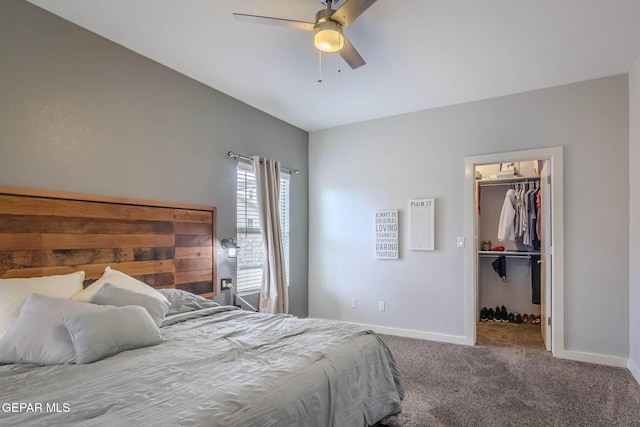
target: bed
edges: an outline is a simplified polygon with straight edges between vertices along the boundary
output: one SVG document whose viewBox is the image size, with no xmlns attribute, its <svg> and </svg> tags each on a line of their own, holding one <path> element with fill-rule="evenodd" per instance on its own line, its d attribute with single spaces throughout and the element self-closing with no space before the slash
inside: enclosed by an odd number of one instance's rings
<svg viewBox="0 0 640 427">
<path fill-rule="evenodd" d="M 105 264 L 142 281 L 169 297 L 166 313 L 158 320 L 160 340 L 153 345 L 126 350 L 86 363 L 50 364 L 16 363 L 0 364 L 0 425 L 56 425 L 279 426 L 347 426 L 394 425 L 400 411 L 403 392 L 398 368 L 386 344 L 375 333 L 348 323 L 256 313 L 214 303 L 194 294 L 215 295 L 215 208 L 123 200 L 96 199 L 86 196 L 3 188 L 0 197 L 0 278 L 27 277 L 87 271 L 86 291 L 106 275 Z M 119 328 L 123 335 L 144 336 L 136 330 L 140 325 L 131 321 L 131 328 Z M 105 314 L 132 307 L 120 307 L 97 312 Z M 159 216 L 139 207 L 159 209 Z M 96 295 L 112 289 L 108 283 Z M 155 322 L 142 307 L 134 307 Z M 106 223 L 116 224 L 117 233 L 112 230 Z M 115 218 L 117 210 L 127 218 Z M 55 202 L 44 210 L 42 203 Z M 19 316 L 27 311 L 25 302 Z M 181 303 L 183 297 L 192 302 Z"/>
</svg>

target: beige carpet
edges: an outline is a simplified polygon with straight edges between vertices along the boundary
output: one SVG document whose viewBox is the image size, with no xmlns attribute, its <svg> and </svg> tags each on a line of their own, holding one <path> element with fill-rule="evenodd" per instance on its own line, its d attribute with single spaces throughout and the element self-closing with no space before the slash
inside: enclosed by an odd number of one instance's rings
<svg viewBox="0 0 640 427">
<path fill-rule="evenodd" d="M 553 358 L 543 347 L 539 326 L 489 323 L 479 324 L 478 333 L 479 345 L 472 347 L 391 336 L 381 336 L 392 351 L 402 373 L 405 397 L 398 426 L 577 426 L 640 426 L 640 386 L 626 369 L 602 366 Z"/>
<path fill-rule="evenodd" d="M 505 347 L 516 346 L 534 349 L 544 350 L 544 344 L 542 338 L 540 325 L 502 323 L 496 322 L 482 322 L 477 324 L 477 341 L 478 345 L 487 346 L 494 346 Z"/>
</svg>

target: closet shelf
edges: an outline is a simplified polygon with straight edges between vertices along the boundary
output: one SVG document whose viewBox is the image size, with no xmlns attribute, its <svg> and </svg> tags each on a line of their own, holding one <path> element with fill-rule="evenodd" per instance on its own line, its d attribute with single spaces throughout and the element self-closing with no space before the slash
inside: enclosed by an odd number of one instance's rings
<svg viewBox="0 0 640 427">
<path fill-rule="evenodd" d="M 528 258 L 532 256 L 540 256 L 540 251 L 478 251 L 478 257 L 497 257 L 502 256 L 514 258 Z"/>
<path fill-rule="evenodd" d="M 492 179 L 476 180 L 476 182 L 480 187 L 485 186 L 504 185 L 508 185 L 516 183 L 533 182 L 540 181 L 540 176 L 536 177 L 520 177 L 512 178 L 496 179 Z"/>
</svg>

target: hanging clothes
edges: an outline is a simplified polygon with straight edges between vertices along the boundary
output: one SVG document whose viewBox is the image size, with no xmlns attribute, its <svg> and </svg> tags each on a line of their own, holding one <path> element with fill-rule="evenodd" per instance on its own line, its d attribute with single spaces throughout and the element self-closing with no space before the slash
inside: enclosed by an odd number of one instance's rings
<svg viewBox="0 0 640 427">
<path fill-rule="evenodd" d="M 513 240 L 531 248 L 538 249 L 539 235 L 537 221 L 539 214 L 539 207 L 537 204 L 538 188 L 527 188 L 532 183 L 521 184 L 516 182 L 513 196 L 515 200 L 514 207 L 514 238 Z M 501 221 L 499 231 L 505 225 Z M 503 205 L 503 213 L 505 208 Z"/>
<path fill-rule="evenodd" d="M 534 207 L 534 199 L 532 199 L 532 196 L 535 191 L 536 190 L 532 188 L 524 192 L 523 201 L 524 199 L 524 210 L 523 208 L 524 215 L 522 219 L 523 224 L 522 233 L 522 244 L 530 247 L 533 246 L 533 240 L 531 224 L 531 215 L 533 211 Z"/>
<path fill-rule="evenodd" d="M 530 259 L 531 281 L 532 304 L 540 304 L 541 296 L 541 289 L 540 291 L 541 283 L 540 277 L 541 273 L 540 256 L 538 255 L 532 255 Z"/>
<path fill-rule="evenodd" d="M 524 184 L 516 184 L 516 210 L 517 210 L 515 223 L 516 235 L 516 240 L 524 244 L 527 244 L 528 239 L 526 235 L 528 228 L 528 200 L 527 195 L 528 191 L 525 189 Z"/>
<path fill-rule="evenodd" d="M 529 230 L 529 198 L 530 190 L 523 190 L 522 200 L 523 198 L 522 211 L 521 221 L 522 223 L 521 228 L 521 232 L 520 237 L 522 244 L 529 246 L 530 245 Z"/>
<path fill-rule="evenodd" d="M 535 250 L 539 250 L 540 244 L 540 240 L 537 231 L 537 223 L 538 219 L 537 212 L 538 211 L 536 203 L 537 197 L 539 193 L 539 189 L 534 189 L 529 196 L 529 209 L 528 213 L 529 221 L 529 226 L 528 228 L 529 232 L 530 246 Z"/>
<path fill-rule="evenodd" d="M 538 240 L 541 240 L 541 230 L 540 226 L 541 220 L 541 191 L 539 190 L 537 194 L 536 198 L 537 216 L 536 231 L 538 238 Z"/>
<path fill-rule="evenodd" d="M 507 279 L 506 274 L 506 257 L 504 256 L 500 256 L 495 260 L 493 261 L 492 265 L 495 272 L 499 275 L 503 282 L 506 282 Z"/>
<path fill-rule="evenodd" d="M 519 185 L 516 184 L 515 194 L 516 198 L 516 204 L 515 209 L 516 211 L 514 219 L 514 223 L 515 237 L 517 238 L 521 238 L 522 228 L 522 191 Z"/>
<path fill-rule="evenodd" d="M 498 228 L 498 241 L 515 241 L 515 234 L 514 221 L 516 210 L 516 193 L 514 189 L 509 189 L 506 194 L 501 213 Z"/>
</svg>

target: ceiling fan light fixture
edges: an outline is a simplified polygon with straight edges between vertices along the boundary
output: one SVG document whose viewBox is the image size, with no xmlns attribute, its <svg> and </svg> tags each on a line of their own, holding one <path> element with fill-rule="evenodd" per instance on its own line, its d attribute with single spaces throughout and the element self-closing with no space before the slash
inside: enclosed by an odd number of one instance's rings
<svg viewBox="0 0 640 427">
<path fill-rule="evenodd" d="M 366 64 L 364 60 L 351 43 L 348 38 L 343 35 L 344 30 L 378 0 L 320 0 L 326 7 L 318 11 L 315 16 L 315 21 L 302 21 L 264 16 L 234 13 L 235 18 L 239 20 L 275 25 L 314 32 L 314 46 L 319 50 L 320 58 L 322 52 L 339 52 L 339 56 L 354 70 Z M 331 6 L 342 3 L 335 11 Z"/>
<path fill-rule="evenodd" d="M 344 46 L 344 39 L 341 26 L 337 23 L 333 21 L 327 21 L 316 24 L 314 28 L 315 32 L 314 40 L 314 44 L 317 49 L 321 51 L 330 53 L 340 51 Z"/>
</svg>

